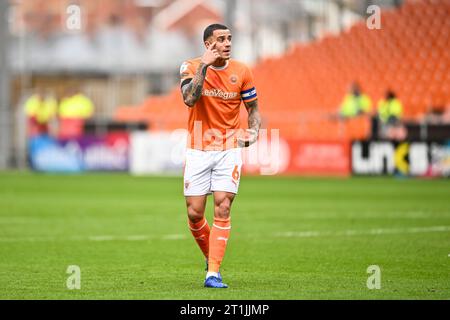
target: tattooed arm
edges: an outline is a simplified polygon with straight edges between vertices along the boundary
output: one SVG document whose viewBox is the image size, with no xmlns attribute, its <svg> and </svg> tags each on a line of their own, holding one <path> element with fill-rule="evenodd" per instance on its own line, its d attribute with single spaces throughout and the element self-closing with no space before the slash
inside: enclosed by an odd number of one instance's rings
<svg viewBox="0 0 450 320">
<path fill-rule="evenodd" d="M 184 102 L 187 106 L 192 107 L 194 106 L 201 96 L 204 82 L 208 65 L 204 63 L 200 63 L 200 64 L 193 79 L 182 87 L 182 91 Z"/>
<path fill-rule="evenodd" d="M 215 48 L 216 42 L 211 43 L 208 47 L 201 59 L 200 65 L 198 67 L 195 75 L 193 79 L 189 83 L 182 86 L 182 90 L 184 102 L 188 107 L 193 107 L 200 98 L 202 93 L 203 86 L 208 66 L 213 64 L 220 56 L 217 49 Z"/>
<path fill-rule="evenodd" d="M 261 117 L 258 108 L 258 100 L 254 100 L 245 104 L 248 114 L 248 125 L 249 129 L 253 129 L 258 133 L 261 126 Z"/>
<path fill-rule="evenodd" d="M 258 100 L 254 100 L 250 102 L 245 102 L 245 106 L 247 110 L 248 114 L 248 127 L 247 132 L 249 133 L 249 137 L 244 139 L 240 138 L 238 139 L 238 143 L 240 147 L 247 147 L 251 145 L 257 141 L 260 127 L 261 127 L 261 117 L 258 108 Z"/>
</svg>

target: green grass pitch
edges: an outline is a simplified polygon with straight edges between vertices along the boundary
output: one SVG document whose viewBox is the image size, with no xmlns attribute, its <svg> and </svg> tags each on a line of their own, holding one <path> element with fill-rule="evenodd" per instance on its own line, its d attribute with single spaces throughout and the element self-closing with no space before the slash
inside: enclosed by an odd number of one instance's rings
<svg viewBox="0 0 450 320">
<path fill-rule="evenodd" d="M 203 288 L 204 260 L 187 227 L 181 178 L 157 177 L 133 177 L 123 174 L 96 174 L 65 176 L 36 174 L 23 172 L 2 172 L 0 176 L 0 299 L 293 299 L 450 299 L 450 184 L 448 180 L 423 180 L 384 178 L 353 178 L 349 179 L 243 176 L 240 191 L 232 207 L 232 232 L 221 271 L 230 288 L 223 290 Z M 69 290 L 66 285 L 68 265 L 78 265 L 81 270 L 81 290 Z M 366 271 L 371 265 L 379 265 L 381 272 L 381 289 L 368 289 L 367 280 L 372 274 Z M 212 222 L 212 205 L 209 197 L 207 219 Z"/>
</svg>

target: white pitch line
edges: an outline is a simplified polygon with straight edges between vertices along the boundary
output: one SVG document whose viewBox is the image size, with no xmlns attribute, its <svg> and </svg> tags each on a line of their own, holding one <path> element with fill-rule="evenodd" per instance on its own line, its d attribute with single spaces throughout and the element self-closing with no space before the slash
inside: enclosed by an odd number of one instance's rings
<svg viewBox="0 0 450 320">
<path fill-rule="evenodd" d="M 181 234 L 168 234 L 159 236 L 155 235 L 131 235 L 119 236 L 105 235 L 87 236 L 83 237 L 79 236 L 65 237 L 66 238 L 61 237 L 39 236 L 32 237 L 10 238 L 0 238 L 0 242 L 49 242 L 76 241 L 94 241 L 98 242 L 109 241 L 136 241 L 159 240 L 178 240 L 185 239 L 187 235 Z"/>
<path fill-rule="evenodd" d="M 128 236 L 124 238 L 125 240 L 130 241 L 141 241 L 150 240 L 150 236 L 144 235 L 131 235 L 133 236 Z"/>
<path fill-rule="evenodd" d="M 186 237 L 185 235 L 181 234 L 169 234 L 167 235 L 158 236 L 144 235 L 140 235 L 118 236 L 95 236 L 89 237 L 89 240 L 98 241 L 143 241 L 155 239 L 170 240 L 176 240 L 185 239 Z"/>
<path fill-rule="evenodd" d="M 382 228 L 363 230 L 324 231 L 291 231 L 272 234 L 275 237 L 281 237 L 288 238 L 292 237 L 301 238 L 305 238 L 331 236 L 349 236 L 372 235 L 405 234 L 444 232 L 450 232 L 450 226 L 434 226 L 430 227 L 395 228 Z M 184 234 L 169 234 L 160 236 L 154 235 L 139 235 L 117 236 L 107 235 L 87 236 L 58 237 L 42 236 L 15 238 L 0 238 L 0 242 L 44 242 L 67 241 L 136 241 L 159 240 L 182 240 L 188 237 Z M 252 238 L 258 235 L 246 235 Z"/>
<path fill-rule="evenodd" d="M 370 235 L 397 234 L 429 233 L 432 232 L 450 232 L 450 226 L 434 226 L 432 227 L 424 227 L 402 228 L 404 229 L 396 228 L 383 228 L 363 230 L 346 230 L 334 232 L 332 231 L 293 231 L 277 233 L 273 234 L 277 237 L 291 237 L 306 238 L 310 237 L 333 236 L 347 236 Z"/>
<path fill-rule="evenodd" d="M 88 237 L 89 240 L 94 241 L 110 241 L 114 240 L 114 237 L 112 236 L 92 236 Z"/>
<path fill-rule="evenodd" d="M 186 236 L 183 234 L 172 234 L 164 236 L 161 238 L 164 240 L 179 240 L 186 239 Z"/>
</svg>

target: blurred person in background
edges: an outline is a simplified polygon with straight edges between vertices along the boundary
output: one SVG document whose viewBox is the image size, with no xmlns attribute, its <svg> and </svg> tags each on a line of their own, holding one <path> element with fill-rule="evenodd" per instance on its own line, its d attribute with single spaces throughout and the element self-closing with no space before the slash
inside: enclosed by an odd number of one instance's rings
<svg viewBox="0 0 450 320">
<path fill-rule="evenodd" d="M 361 88 L 357 82 L 353 82 L 350 87 L 348 94 L 344 98 L 341 104 L 339 115 L 341 119 L 350 118 L 365 114 L 370 114 L 372 107 L 372 102 L 369 96 L 361 92 Z"/>
<path fill-rule="evenodd" d="M 50 135 L 50 125 L 55 118 L 57 110 L 57 100 L 48 92 L 42 88 L 38 88 L 35 93 L 30 96 L 26 101 L 24 105 L 25 111 L 27 118 L 27 136 L 30 138 L 41 135 Z"/>
<path fill-rule="evenodd" d="M 59 117 L 60 121 L 59 136 L 60 139 L 70 139 L 82 137 L 84 133 L 84 127 L 85 121 L 93 116 L 94 110 L 94 105 L 90 98 L 85 95 L 79 90 L 75 88 L 69 88 L 60 103 L 59 110 Z"/>
<path fill-rule="evenodd" d="M 391 89 L 386 92 L 385 98 L 380 100 L 378 103 L 378 118 L 380 122 L 381 130 L 381 137 L 384 138 L 396 140 L 402 140 L 406 138 L 407 132 L 405 127 L 402 122 L 403 108 L 401 101 L 397 98 L 395 93 Z"/>
</svg>

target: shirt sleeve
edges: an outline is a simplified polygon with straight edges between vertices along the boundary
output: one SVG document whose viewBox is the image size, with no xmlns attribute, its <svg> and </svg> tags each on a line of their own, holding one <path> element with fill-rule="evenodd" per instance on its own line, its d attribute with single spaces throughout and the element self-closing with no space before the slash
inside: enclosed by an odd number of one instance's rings
<svg viewBox="0 0 450 320">
<path fill-rule="evenodd" d="M 253 77 L 251 70 L 247 67 L 246 66 L 245 71 L 243 77 L 243 82 L 240 94 L 241 94 L 241 97 L 244 102 L 250 102 L 256 100 L 257 98 L 256 87 L 255 89 Z"/>
<path fill-rule="evenodd" d="M 180 72 L 180 83 L 181 87 L 185 84 L 190 82 L 191 79 L 194 78 L 195 72 L 192 62 L 186 61 L 180 66 L 179 74 Z"/>
</svg>

